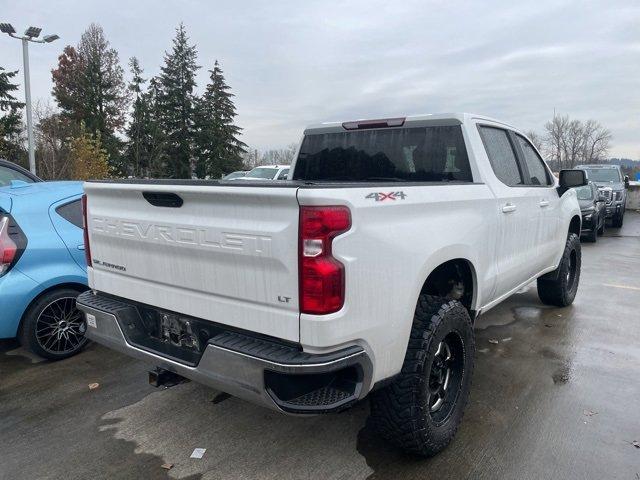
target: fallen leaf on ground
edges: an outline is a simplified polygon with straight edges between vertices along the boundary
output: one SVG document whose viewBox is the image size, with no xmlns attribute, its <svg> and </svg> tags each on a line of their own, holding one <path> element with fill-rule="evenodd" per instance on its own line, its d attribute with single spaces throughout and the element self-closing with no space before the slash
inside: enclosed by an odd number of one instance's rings
<svg viewBox="0 0 640 480">
<path fill-rule="evenodd" d="M 553 325 L 547 323 L 546 322 L 545 327 L 550 328 L 554 327 L 553 326 Z"/>
<path fill-rule="evenodd" d="M 161 465 L 161 468 L 168 470 L 172 469 L 174 465 L 171 463 L 166 463 Z"/>
<path fill-rule="evenodd" d="M 89 390 L 94 390 L 98 388 L 99 388 L 100 384 L 98 383 L 90 383 L 88 386 Z"/>
<path fill-rule="evenodd" d="M 498 344 L 499 342 L 498 340 L 494 339 L 489 339 L 489 341 L 488 339 L 489 343 L 494 344 Z"/>
<path fill-rule="evenodd" d="M 502 340 L 503 342 L 507 342 L 512 340 L 512 337 L 506 337 L 508 338 L 503 338 Z"/>
<path fill-rule="evenodd" d="M 639 449 L 640 449 L 640 442 L 636 441 L 634 441 L 633 440 L 632 445 L 635 447 Z"/>
<path fill-rule="evenodd" d="M 598 414 L 598 412 L 596 412 L 589 410 L 584 410 L 584 412 L 583 412 L 585 416 L 593 416 Z"/>
</svg>

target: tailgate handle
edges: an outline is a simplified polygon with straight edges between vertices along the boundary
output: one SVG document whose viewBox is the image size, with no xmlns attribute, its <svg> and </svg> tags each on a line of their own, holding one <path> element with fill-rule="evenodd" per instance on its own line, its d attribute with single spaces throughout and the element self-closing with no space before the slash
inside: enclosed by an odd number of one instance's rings
<svg viewBox="0 0 640 480">
<path fill-rule="evenodd" d="M 152 205 L 159 207 L 180 208 L 183 204 L 183 199 L 178 195 L 174 193 L 168 192 L 142 192 L 143 197 Z"/>
</svg>

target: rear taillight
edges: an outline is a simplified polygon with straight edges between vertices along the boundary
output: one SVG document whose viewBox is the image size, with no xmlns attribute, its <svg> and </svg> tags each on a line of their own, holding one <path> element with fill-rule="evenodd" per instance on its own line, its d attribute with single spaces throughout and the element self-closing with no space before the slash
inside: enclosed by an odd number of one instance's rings
<svg viewBox="0 0 640 480">
<path fill-rule="evenodd" d="M 91 257 L 90 245 L 89 243 L 87 213 L 87 197 L 85 193 L 82 197 L 83 224 L 84 248 L 86 262 L 88 266 L 92 266 Z"/>
<path fill-rule="evenodd" d="M 342 206 L 303 206 L 300 210 L 299 241 L 299 273 L 300 309 L 302 313 L 313 314 L 326 314 L 335 312 L 341 309 L 344 303 L 345 281 L 344 265 L 332 256 L 332 241 L 338 235 L 348 230 L 351 226 L 351 218 L 349 208 Z"/>
<path fill-rule="evenodd" d="M 18 251 L 18 248 L 16 244 L 11 238 L 9 234 L 9 217 L 5 216 L 0 218 L 0 276 L 6 273 L 15 259 Z"/>
</svg>

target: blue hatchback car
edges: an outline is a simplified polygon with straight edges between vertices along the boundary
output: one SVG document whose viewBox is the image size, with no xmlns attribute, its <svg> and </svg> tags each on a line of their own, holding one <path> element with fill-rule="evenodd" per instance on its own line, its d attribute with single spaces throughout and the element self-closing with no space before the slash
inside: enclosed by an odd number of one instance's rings
<svg viewBox="0 0 640 480">
<path fill-rule="evenodd" d="M 75 306 L 75 300 L 79 293 L 87 289 L 87 277 L 83 238 L 81 197 L 83 192 L 81 182 L 36 182 L 5 175 L 5 180 L 0 170 L 0 338 L 18 337 L 23 346 L 42 357 L 58 360 L 73 355 L 82 349 L 87 341 L 84 336 L 86 328 L 85 320 Z"/>
</svg>

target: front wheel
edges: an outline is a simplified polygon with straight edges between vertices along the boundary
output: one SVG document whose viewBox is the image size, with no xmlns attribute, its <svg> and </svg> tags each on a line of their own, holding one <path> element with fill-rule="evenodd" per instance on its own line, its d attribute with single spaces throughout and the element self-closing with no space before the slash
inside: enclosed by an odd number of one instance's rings
<svg viewBox="0 0 640 480">
<path fill-rule="evenodd" d="M 570 305 L 574 301 L 577 291 L 579 283 L 581 264 L 581 248 L 579 237 L 575 234 L 571 233 L 568 237 L 560 264 L 557 269 L 537 279 L 537 289 L 539 297 L 544 304 L 562 307 Z"/>
<path fill-rule="evenodd" d="M 595 223 L 594 225 L 585 237 L 585 241 L 586 240 L 593 243 L 597 242 L 597 227 Z"/>
<path fill-rule="evenodd" d="M 88 339 L 84 336 L 86 329 L 86 323 L 81 311 L 76 308 L 76 299 L 79 294 L 77 290 L 66 288 L 62 288 L 43 293 L 27 310 L 23 319 L 20 332 L 20 341 L 23 346 L 39 356 L 52 360 L 60 360 L 71 356 L 79 352 L 86 344 Z"/>
<path fill-rule="evenodd" d="M 620 228 L 623 226 L 624 216 L 624 208 L 621 212 L 613 217 L 612 226 L 615 228 Z"/>
<path fill-rule="evenodd" d="M 406 451 L 425 456 L 433 456 L 445 448 L 454 437 L 462 418 L 468 399 L 474 363 L 474 334 L 468 311 L 460 302 L 436 296 L 421 295 L 418 301 L 408 346 L 402 370 L 391 384 L 371 394 L 371 420 L 380 434 L 386 439 Z"/>
</svg>

